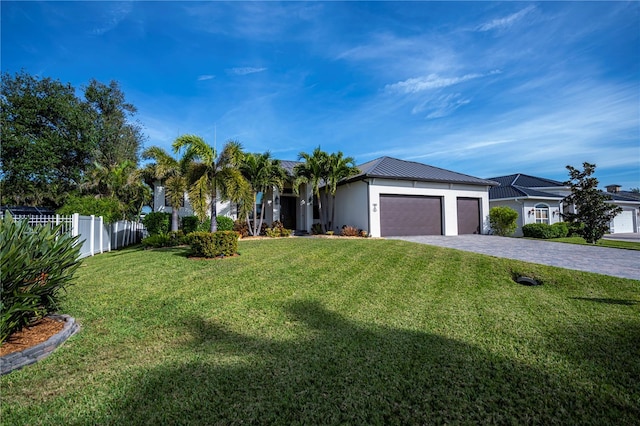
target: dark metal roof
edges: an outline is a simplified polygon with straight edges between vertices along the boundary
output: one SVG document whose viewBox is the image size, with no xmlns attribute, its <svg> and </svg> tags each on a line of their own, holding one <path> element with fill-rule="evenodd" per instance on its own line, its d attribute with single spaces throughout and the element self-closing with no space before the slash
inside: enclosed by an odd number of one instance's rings
<svg viewBox="0 0 640 426">
<path fill-rule="evenodd" d="M 614 201 L 623 201 L 636 202 L 640 202 L 640 193 L 636 193 L 629 191 L 620 191 L 616 193 L 606 192 L 604 193 L 610 196 L 611 196 Z"/>
<path fill-rule="evenodd" d="M 494 177 L 489 179 L 499 183 L 501 185 L 490 188 L 489 193 L 490 200 L 516 198 L 535 198 L 556 199 L 560 200 L 565 196 L 548 193 L 533 188 L 553 188 L 551 187 L 565 188 L 565 185 L 561 182 L 549 179 L 536 177 L 524 174 L 513 174 L 504 176 Z"/>
<path fill-rule="evenodd" d="M 403 160 L 385 156 L 368 162 L 358 166 L 361 173 L 344 182 L 350 182 L 367 178 L 379 178 L 435 182 L 458 183 L 488 186 L 496 186 L 496 182 L 475 177 L 439 168 L 421 163 Z"/>
<path fill-rule="evenodd" d="M 531 176 L 524 174 L 514 174 L 510 175 L 495 177 L 489 179 L 498 182 L 503 186 L 510 185 L 528 188 L 543 187 L 565 187 L 565 185 L 561 182 L 549 179 Z"/>
<path fill-rule="evenodd" d="M 287 172 L 290 176 L 294 176 L 294 167 L 299 164 L 301 164 L 302 163 L 298 161 L 282 160 L 281 159 L 280 164 Z"/>
</svg>

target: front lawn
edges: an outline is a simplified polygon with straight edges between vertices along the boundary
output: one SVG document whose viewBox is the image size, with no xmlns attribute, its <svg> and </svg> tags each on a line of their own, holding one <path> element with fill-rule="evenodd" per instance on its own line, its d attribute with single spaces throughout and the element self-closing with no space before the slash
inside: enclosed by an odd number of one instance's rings
<svg viewBox="0 0 640 426">
<path fill-rule="evenodd" d="M 632 241 L 611 240 L 605 239 L 601 239 L 597 241 L 596 246 L 626 249 L 633 250 L 640 250 L 640 243 Z M 583 245 L 593 245 L 588 243 L 581 237 L 566 237 L 564 238 L 558 238 L 547 240 L 549 241 L 567 243 Z"/>
<path fill-rule="evenodd" d="M 294 238 L 240 242 L 240 256 L 221 260 L 187 260 L 183 247 L 151 251 L 130 249 L 88 258 L 78 272 L 77 285 L 70 287 L 63 311 L 78 319 L 83 329 L 46 360 L 1 378 L 0 422 L 4 424 L 340 424 L 508 423 L 513 424 L 640 424 L 640 282 L 496 258 L 401 241 Z M 530 288 L 515 283 L 512 277 L 521 274 L 535 277 L 544 285 Z"/>
</svg>

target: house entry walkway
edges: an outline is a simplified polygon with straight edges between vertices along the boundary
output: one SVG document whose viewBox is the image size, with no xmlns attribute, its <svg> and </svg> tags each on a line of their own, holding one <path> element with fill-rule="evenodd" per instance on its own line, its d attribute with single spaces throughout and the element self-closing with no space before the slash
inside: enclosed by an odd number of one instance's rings
<svg viewBox="0 0 640 426">
<path fill-rule="evenodd" d="M 591 246 L 587 246 L 538 240 L 534 240 L 486 235 L 461 235 L 459 236 L 425 236 L 391 237 L 387 238 L 451 248 L 504 258 L 514 259 L 528 262 L 602 274 L 612 276 L 640 280 L 640 251 Z"/>
</svg>

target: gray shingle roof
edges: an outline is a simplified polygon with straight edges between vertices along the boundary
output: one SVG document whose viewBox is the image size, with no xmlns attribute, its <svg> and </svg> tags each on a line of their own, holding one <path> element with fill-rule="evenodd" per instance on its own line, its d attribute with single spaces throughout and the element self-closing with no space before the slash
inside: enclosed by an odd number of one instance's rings
<svg viewBox="0 0 640 426">
<path fill-rule="evenodd" d="M 498 185 L 495 182 L 435 167 L 421 163 L 403 160 L 385 156 L 368 162 L 358 166 L 361 173 L 344 182 L 350 182 L 367 178 L 379 178 L 436 182 L 457 183 L 490 186 Z"/>
</svg>

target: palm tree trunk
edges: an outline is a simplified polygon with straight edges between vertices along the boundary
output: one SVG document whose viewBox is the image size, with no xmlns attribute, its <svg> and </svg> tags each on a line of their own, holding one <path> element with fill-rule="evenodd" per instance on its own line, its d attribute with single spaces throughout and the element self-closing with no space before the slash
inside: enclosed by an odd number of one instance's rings
<svg viewBox="0 0 640 426">
<path fill-rule="evenodd" d="M 177 232 L 179 227 L 179 221 L 178 208 L 172 206 L 172 216 L 171 231 L 173 232 Z"/>
<path fill-rule="evenodd" d="M 217 197 L 215 193 L 215 191 L 212 195 L 211 208 L 211 219 L 210 232 L 212 233 L 217 232 Z"/>
<path fill-rule="evenodd" d="M 337 227 L 336 227 L 334 222 L 335 218 L 335 199 L 336 199 L 335 195 L 332 195 L 332 203 L 331 210 L 332 208 L 331 218 L 331 222 L 332 230 L 336 230 Z"/>
<path fill-rule="evenodd" d="M 322 207 L 322 204 L 321 195 L 318 189 L 317 195 L 318 205 L 318 206 L 321 228 L 323 234 L 325 234 L 327 230 L 326 229 Z"/>
<path fill-rule="evenodd" d="M 264 215 L 265 205 L 265 201 L 264 192 L 263 195 L 261 205 L 261 210 L 259 226 L 258 225 L 257 232 L 259 236 L 262 226 Z"/>
</svg>

